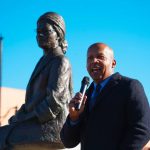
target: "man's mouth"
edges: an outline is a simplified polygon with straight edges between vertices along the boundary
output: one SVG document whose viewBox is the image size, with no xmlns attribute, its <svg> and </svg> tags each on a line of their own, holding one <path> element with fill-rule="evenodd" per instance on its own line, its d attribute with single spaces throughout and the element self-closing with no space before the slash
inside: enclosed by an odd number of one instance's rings
<svg viewBox="0 0 150 150">
<path fill-rule="evenodd" d="M 102 67 L 98 66 L 92 68 L 92 73 L 96 73 L 101 71 L 102 69 Z"/>
</svg>

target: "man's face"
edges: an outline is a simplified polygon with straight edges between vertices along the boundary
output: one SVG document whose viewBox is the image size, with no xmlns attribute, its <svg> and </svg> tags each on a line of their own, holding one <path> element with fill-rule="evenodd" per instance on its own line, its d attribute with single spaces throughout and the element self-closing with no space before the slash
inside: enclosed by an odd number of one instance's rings
<svg viewBox="0 0 150 150">
<path fill-rule="evenodd" d="M 40 47 L 46 50 L 46 49 L 55 48 L 58 46 L 58 37 L 56 32 L 50 24 L 46 22 L 48 21 L 44 20 L 40 22 L 39 22 L 37 26 L 37 40 L 39 47 Z"/>
<path fill-rule="evenodd" d="M 87 69 L 91 77 L 94 81 L 94 82 L 98 83 L 100 82 L 111 75 L 112 73 L 113 75 L 113 68 L 115 67 L 116 63 L 116 62 L 113 57 L 113 53 L 112 50 L 111 50 L 107 47 L 102 47 L 99 45 L 95 46 L 97 47 L 90 47 L 92 48 L 88 49 L 87 56 Z"/>
</svg>

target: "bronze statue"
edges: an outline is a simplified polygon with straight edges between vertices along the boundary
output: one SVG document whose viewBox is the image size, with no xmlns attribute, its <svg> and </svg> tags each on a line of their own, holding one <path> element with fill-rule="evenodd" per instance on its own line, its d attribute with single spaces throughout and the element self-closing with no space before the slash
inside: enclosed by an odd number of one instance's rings
<svg viewBox="0 0 150 150">
<path fill-rule="evenodd" d="M 43 146 L 46 145 L 51 149 L 63 149 L 64 147 L 60 140 L 59 133 L 68 113 L 68 103 L 72 96 L 72 87 L 71 66 L 68 59 L 64 55 L 66 52 L 67 46 L 67 42 L 65 39 L 65 34 L 66 32 L 64 19 L 56 13 L 52 12 L 47 12 L 40 17 L 37 22 L 37 40 L 39 47 L 43 49 L 43 55 L 37 64 L 32 74 L 26 89 L 26 94 L 25 103 L 21 107 L 16 114 L 9 119 L 9 125 L 0 127 L 0 150 L 4 149 L 6 147 L 13 149 L 21 149 L 27 146 L 27 149 L 33 145 L 39 144 Z"/>
</svg>

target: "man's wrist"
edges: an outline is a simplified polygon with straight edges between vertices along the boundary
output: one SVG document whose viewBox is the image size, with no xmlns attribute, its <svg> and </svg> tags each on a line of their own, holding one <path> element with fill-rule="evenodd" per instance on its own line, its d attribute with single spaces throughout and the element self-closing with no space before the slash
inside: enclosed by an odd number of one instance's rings
<svg viewBox="0 0 150 150">
<path fill-rule="evenodd" d="M 71 116 L 69 113 L 69 117 L 72 122 L 75 122 L 80 119 L 79 118 L 78 116 Z"/>
<path fill-rule="evenodd" d="M 71 119 L 69 116 L 69 122 L 71 126 L 77 125 L 79 122 L 79 118 L 75 119 Z"/>
</svg>

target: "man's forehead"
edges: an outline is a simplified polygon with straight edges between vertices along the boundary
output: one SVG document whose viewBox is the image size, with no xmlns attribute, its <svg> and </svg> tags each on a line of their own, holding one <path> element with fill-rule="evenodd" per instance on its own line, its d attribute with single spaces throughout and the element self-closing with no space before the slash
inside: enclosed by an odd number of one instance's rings
<svg viewBox="0 0 150 150">
<path fill-rule="evenodd" d="M 93 48 L 89 48 L 87 52 L 88 53 L 93 53 L 91 52 L 95 53 L 93 52 L 98 53 L 104 53 L 108 51 L 108 52 L 113 51 L 108 47 L 102 47 L 104 48 L 100 47 L 91 47 Z"/>
<path fill-rule="evenodd" d="M 92 55 L 103 55 L 107 57 L 114 57 L 114 55 L 113 50 L 108 47 L 102 48 L 96 47 L 94 48 L 88 49 L 87 53 L 87 57 L 91 56 Z"/>
</svg>

